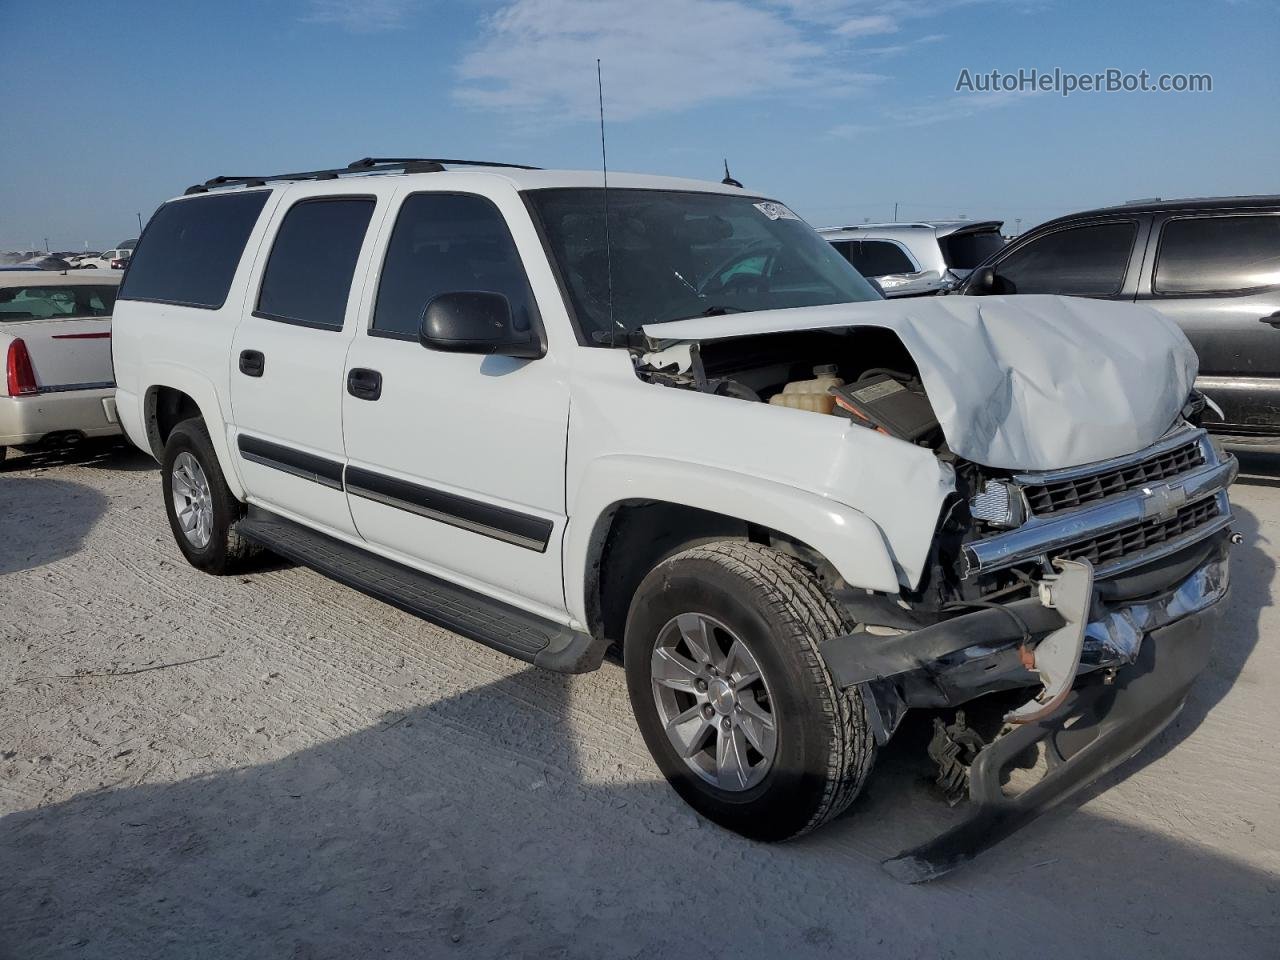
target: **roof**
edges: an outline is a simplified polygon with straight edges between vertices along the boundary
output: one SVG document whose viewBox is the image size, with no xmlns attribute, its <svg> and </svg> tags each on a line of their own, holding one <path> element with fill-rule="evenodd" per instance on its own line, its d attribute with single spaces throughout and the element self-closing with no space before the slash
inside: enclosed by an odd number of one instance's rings
<svg viewBox="0 0 1280 960">
<path fill-rule="evenodd" d="M 123 271 L 86 270 L 59 271 L 34 269 L 26 271 L 0 271 L 0 286 L 7 287 L 37 283 L 44 286 L 119 284 Z"/>
<path fill-rule="evenodd" d="M 550 189 L 560 187 L 590 188 L 603 186 L 605 176 L 599 171 L 547 170 L 519 165 L 479 161 L 418 159 L 404 160 L 366 158 L 354 162 L 346 167 L 296 173 L 256 176 L 218 176 L 189 188 L 184 195 L 202 194 L 214 191 L 271 186 L 275 184 L 319 183 L 391 176 L 438 186 L 443 182 L 458 183 L 479 176 L 504 179 L 517 190 Z M 739 188 L 712 181 L 612 172 L 608 176 L 608 187 L 620 189 L 654 189 L 725 193 L 736 195 L 757 196 Z"/>
<path fill-rule="evenodd" d="M 932 231 L 935 236 L 943 237 L 962 232 L 976 232 L 990 230 L 999 230 L 1003 225 L 1003 221 L 995 220 L 956 220 L 954 221 L 930 221 L 873 223 L 836 227 L 820 228 L 818 232 L 828 239 L 852 239 L 861 234 L 873 233 L 880 236 L 909 236 L 924 230 Z"/>
<path fill-rule="evenodd" d="M 1118 213 L 1158 213 L 1207 210 L 1266 208 L 1280 207 L 1280 195 L 1252 195 L 1248 196 L 1234 196 L 1176 199 L 1147 199 L 1085 210 L 1058 217 L 1038 226 L 1037 230 L 1045 226 L 1086 217 Z"/>
</svg>

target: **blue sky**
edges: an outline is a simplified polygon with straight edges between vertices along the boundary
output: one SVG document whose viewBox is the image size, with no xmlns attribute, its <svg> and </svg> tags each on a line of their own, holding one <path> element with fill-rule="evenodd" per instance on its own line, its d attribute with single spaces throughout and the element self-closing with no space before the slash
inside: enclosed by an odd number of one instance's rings
<svg viewBox="0 0 1280 960">
<path fill-rule="evenodd" d="M 0 144 L 0 250 L 48 240 L 54 249 L 108 245 L 137 233 L 136 220 L 191 183 L 219 174 L 258 174 L 345 164 L 364 155 L 472 156 L 558 167 L 594 168 L 600 157 L 595 111 L 595 57 L 603 58 L 610 163 L 614 169 L 719 179 L 722 156 L 747 186 L 784 200 L 817 226 L 891 218 L 896 200 L 901 218 L 953 217 L 1021 219 L 1023 229 L 1059 213 L 1138 197 L 1280 192 L 1280 4 L 1275 0 L 1076 0 L 222 0 L 218 3 L 0 0 L 4 136 Z M 956 94 L 959 72 L 1057 68 L 1078 73 L 1106 70 L 1212 74 L 1213 93 Z"/>
</svg>

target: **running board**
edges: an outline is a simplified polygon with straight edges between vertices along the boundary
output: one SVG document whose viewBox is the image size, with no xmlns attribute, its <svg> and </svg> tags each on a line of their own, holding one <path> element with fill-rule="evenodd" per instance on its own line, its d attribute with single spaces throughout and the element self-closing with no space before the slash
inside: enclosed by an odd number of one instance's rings
<svg viewBox="0 0 1280 960">
<path fill-rule="evenodd" d="M 247 516 L 237 524 L 236 531 L 247 539 L 283 557 L 309 567 L 330 578 L 388 604 L 523 661 L 557 672 L 580 673 L 598 669 L 607 647 L 607 642 L 387 559 L 252 506 Z"/>
</svg>

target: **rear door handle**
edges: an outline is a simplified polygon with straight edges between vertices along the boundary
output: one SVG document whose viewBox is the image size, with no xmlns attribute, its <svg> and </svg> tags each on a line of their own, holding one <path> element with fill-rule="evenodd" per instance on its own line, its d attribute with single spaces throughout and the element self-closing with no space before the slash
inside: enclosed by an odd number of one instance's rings
<svg viewBox="0 0 1280 960">
<path fill-rule="evenodd" d="M 265 358 L 262 352 L 254 350 L 243 350 L 239 356 L 239 369 L 241 373 L 251 377 L 262 377 L 265 369 Z"/>
<path fill-rule="evenodd" d="M 357 398 L 372 401 L 378 400 L 381 394 L 382 382 L 382 375 L 377 371 L 365 368 L 353 368 L 348 372 L 347 383 L 347 392 Z"/>
<path fill-rule="evenodd" d="M 1280 310 L 1270 315 L 1260 318 L 1260 322 L 1271 325 L 1274 328 L 1280 329 Z"/>
</svg>

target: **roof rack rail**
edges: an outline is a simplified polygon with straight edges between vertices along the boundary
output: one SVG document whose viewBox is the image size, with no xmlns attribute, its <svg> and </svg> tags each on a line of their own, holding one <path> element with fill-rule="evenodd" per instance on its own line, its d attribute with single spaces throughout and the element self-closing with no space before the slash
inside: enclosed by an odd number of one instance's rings
<svg viewBox="0 0 1280 960">
<path fill-rule="evenodd" d="M 234 186 L 255 187 L 277 181 L 328 180 L 347 175 L 360 175 L 376 173 L 422 173 L 443 171 L 448 166 L 469 166 L 535 170 L 540 168 L 527 165 L 499 162 L 437 158 L 381 158 L 367 157 L 350 163 L 347 167 L 265 176 L 218 176 L 188 188 L 184 195 L 204 193 L 212 189 Z"/>
</svg>

